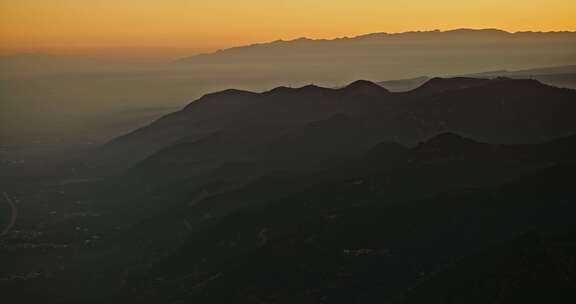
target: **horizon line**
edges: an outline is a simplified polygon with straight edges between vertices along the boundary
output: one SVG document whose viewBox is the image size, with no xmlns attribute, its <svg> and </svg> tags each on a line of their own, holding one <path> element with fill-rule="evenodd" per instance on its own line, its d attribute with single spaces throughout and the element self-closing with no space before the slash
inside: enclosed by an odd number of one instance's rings
<svg viewBox="0 0 576 304">
<path fill-rule="evenodd" d="M 511 35 L 522 34 L 576 34 L 576 30 L 551 30 L 547 31 L 529 30 L 525 30 L 511 31 L 495 27 L 456 27 L 458 28 L 442 29 L 437 28 L 428 30 L 415 30 L 392 32 L 383 31 L 367 32 L 353 35 L 335 36 L 331 38 L 316 38 L 309 36 L 302 36 L 287 39 L 283 38 L 265 40 L 258 42 L 246 43 L 220 47 L 169 46 L 144 45 L 122 46 L 60 46 L 54 45 L 30 47 L 0 47 L 0 57 L 5 57 L 23 55 L 41 55 L 94 57 L 89 55 L 71 54 L 66 53 L 78 51 L 104 51 L 102 52 L 123 50 L 127 51 L 131 50 L 154 51 L 175 51 L 180 50 L 195 51 L 198 53 L 181 56 L 171 56 L 174 58 L 182 58 L 213 54 L 227 50 L 232 49 L 276 43 L 285 43 L 301 41 L 311 41 L 315 42 L 347 40 L 379 35 L 386 35 L 390 36 L 411 34 L 434 33 L 448 33 L 462 31 L 469 31 L 473 32 L 488 31 L 498 32 Z M 170 57 L 170 56 L 158 54 L 141 54 L 137 57 L 147 58 L 158 57 Z M 105 57 L 124 57 L 120 54 L 99 54 Z"/>
</svg>

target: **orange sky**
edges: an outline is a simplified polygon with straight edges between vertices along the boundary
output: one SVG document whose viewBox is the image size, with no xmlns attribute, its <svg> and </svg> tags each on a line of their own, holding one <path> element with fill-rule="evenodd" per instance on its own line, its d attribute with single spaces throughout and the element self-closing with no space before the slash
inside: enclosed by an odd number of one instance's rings
<svg viewBox="0 0 576 304">
<path fill-rule="evenodd" d="M 291 39 L 303 36 L 314 38 L 330 38 L 374 32 L 398 32 L 412 30 L 466 28 L 499 28 L 511 31 L 534 30 L 542 31 L 559 30 L 576 30 L 576 0 L 408 0 L 404 1 L 368 0 L 176 0 L 0 0 L 0 47 L 4 52 L 54 50 L 64 52 L 88 52 L 105 54 L 132 53 L 136 48 L 142 56 L 177 53 L 182 48 L 188 53 L 192 51 L 205 51 L 237 45 L 281 39 Z"/>
</svg>

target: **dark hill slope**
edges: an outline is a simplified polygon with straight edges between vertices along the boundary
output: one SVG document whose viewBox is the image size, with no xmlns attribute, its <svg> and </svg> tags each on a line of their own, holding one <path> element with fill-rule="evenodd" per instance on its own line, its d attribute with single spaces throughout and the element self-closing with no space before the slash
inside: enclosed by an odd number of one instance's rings
<svg viewBox="0 0 576 304">
<path fill-rule="evenodd" d="M 514 80 L 506 79 L 482 80 L 466 78 L 449 79 L 433 79 L 413 91 L 404 93 L 391 93 L 373 83 L 361 81 L 340 89 L 330 89 L 311 86 L 296 89 L 280 88 L 259 94 L 233 90 L 207 95 L 178 112 L 166 116 L 146 127 L 112 141 L 104 147 L 101 159 L 114 163 L 122 161 L 128 166 L 162 149 L 177 143 L 190 142 L 200 143 L 202 139 L 217 134 L 227 138 L 226 132 L 248 139 L 253 132 L 254 136 L 250 141 L 257 143 L 261 132 L 254 132 L 258 127 L 281 131 L 275 136 L 281 136 L 283 132 L 293 132 L 313 122 L 327 119 L 337 114 L 343 114 L 354 119 L 361 119 L 365 126 L 380 133 L 382 140 L 411 144 L 442 132 L 456 132 L 489 142 L 513 143 L 540 142 L 576 132 L 576 124 L 570 114 L 576 112 L 576 91 L 550 87 L 533 80 Z"/>
<path fill-rule="evenodd" d="M 155 275 L 177 281 L 178 288 L 167 290 L 173 299 L 183 299 L 214 303 L 234 298 L 241 303 L 258 303 L 264 299 L 273 298 L 280 302 L 299 301 L 337 303 L 343 299 L 353 303 L 367 303 L 400 299 L 404 291 L 462 257 L 530 231 L 563 231 L 573 223 L 569 214 L 573 212 L 575 194 L 570 180 L 574 174 L 574 166 L 556 166 L 496 188 L 448 194 L 411 202 L 384 201 L 382 196 L 358 196 L 353 187 L 370 188 L 359 184 L 342 187 L 336 196 L 322 196 L 322 192 L 306 191 L 258 208 L 245 209 L 222 220 L 214 227 L 192 235 L 188 243 L 177 254 L 157 265 Z M 541 279 L 562 280 L 559 272 L 547 268 L 551 264 L 545 262 Z M 511 263 L 508 268 L 499 266 L 500 271 L 519 269 Z M 556 295 L 549 289 L 541 292 L 552 298 Z M 190 275 L 195 268 L 197 272 L 195 276 Z M 455 291 L 450 294 L 466 295 Z M 495 268 L 482 268 L 487 272 Z M 347 190 L 353 195 L 343 195 Z M 540 263 L 538 255 L 534 261 Z"/>
<path fill-rule="evenodd" d="M 576 253 L 575 249 L 576 241 L 574 227 L 561 233 L 557 232 L 551 235 L 532 232 L 464 259 L 422 282 L 419 286 L 409 292 L 404 303 L 408 304 L 423 303 L 501 303 L 505 304 L 522 303 L 571 303 L 576 301 L 576 286 L 573 282 L 576 278 Z"/>
</svg>

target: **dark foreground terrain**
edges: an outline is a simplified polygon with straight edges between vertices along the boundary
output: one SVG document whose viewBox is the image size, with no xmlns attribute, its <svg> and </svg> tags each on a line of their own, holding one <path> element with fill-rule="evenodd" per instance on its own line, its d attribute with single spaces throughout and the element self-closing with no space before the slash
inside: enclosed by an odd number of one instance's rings
<svg viewBox="0 0 576 304">
<path fill-rule="evenodd" d="M 393 93 L 369 81 L 358 81 L 337 90 L 319 87 L 279 88 L 263 93 L 229 90 L 204 96 L 186 107 L 96 149 L 55 156 L 50 163 L 25 163 L 13 157 L 2 162 L 1 192 L 0 286 L 2 299 L 16 303 L 495 303 L 573 303 L 576 299 L 576 188 L 573 183 L 576 177 L 576 92 L 524 79 L 435 78 L 408 92 Z"/>
</svg>

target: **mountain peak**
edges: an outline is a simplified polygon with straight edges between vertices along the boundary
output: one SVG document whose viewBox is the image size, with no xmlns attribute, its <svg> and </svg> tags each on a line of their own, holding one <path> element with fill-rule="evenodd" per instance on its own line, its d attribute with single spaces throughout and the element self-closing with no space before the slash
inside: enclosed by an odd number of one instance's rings
<svg viewBox="0 0 576 304">
<path fill-rule="evenodd" d="M 517 79 L 505 77 L 497 77 L 490 80 L 490 83 L 496 84 L 505 83 L 505 85 L 510 87 L 519 86 L 547 86 L 535 79 Z"/>
<path fill-rule="evenodd" d="M 445 91 L 461 89 L 481 85 L 489 82 L 492 80 L 487 79 L 464 77 L 444 78 L 438 77 L 434 77 L 423 84 L 419 87 L 413 90 L 412 92 L 417 93 L 432 94 L 441 93 Z"/>
<path fill-rule="evenodd" d="M 273 95 L 277 94 L 281 94 L 293 91 L 294 89 L 290 87 L 283 86 L 279 86 L 263 93 L 265 94 L 269 94 Z"/>
<path fill-rule="evenodd" d="M 347 93 L 367 95 L 376 95 L 384 93 L 390 93 L 387 89 L 373 82 L 365 80 L 358 80 L 351 83 L 345 87 L 340 90 Z"/>
<path fill-rule="evenodd" d="M 216 96 L 220 97 L 225 96 L 247 95 L 255 95 L 256 93 L 248 91 L 236 89 L 224 89 L 226 90 L 218 91 L 213 93 L 209 93 L 205 95 L 206 97 L 211 96 Z"/>
<path fill-rule="evenodd" d="M 490 146 L 451 132 L 445 132 L 437 135 L 421 143 L 413 149 L 421 159 L 439 159 L 454 158 L 460 155 L 468 155 L 485 154 L 485 147 Z"/>
<path fill-rule="evenodd" d="M 309 84 L 298 89 L 299 91 L 304 92 L 315 92 L 313 93 L 319 92 L 323 92 L 330 89 L 318 86 L 313 84 Z"/>
<path fill-rule="evenodd" d="M 204 95 L 198 99 L 188 104 L 183 110 L 185 111 L 189 111 L 197 108 L 197 106 L 205 103 L 215 101 L 222 100 L 226 100 L 233 103 L 241 103 L 246 100 L 254 97 L 258 95 L 258 93 L 243 90 L 233 89 L 227 89 L 221 91 L 210 93 Z M 179 112 L 175 112 L 174 115 Z"/>
<path fill-rule="evenodd" d="M 482 144 L 478 142 L 469 138 L 464 137 L 458 134 L 450 132 L 445 132 L 432 137 L 425 142 L 421 145 L 430 146 L 437 146 L 452 145 L 450 146 L 459 145 Z"/>
<path fill-rule="evenodd" d="M 352 88 L 356 89 L 361 88 L 359 89 L 367 88 L 371 88 L 384 89 L 384 88 L 377 84 L 373 82 L 366 80 L 356 80 L 345 87 L 348 88 Z"/>
<path fill-rule="evenodd" d="M 444 31 L 441 33 L 450 34 L 467 34 L 476 33 L 490 35 L 512 35 L 512 33 L 500 29 L 492 28 L 477 29 L 467 28 L 458 28 L 460 29 L 456 29 Z"/>
</svg>

